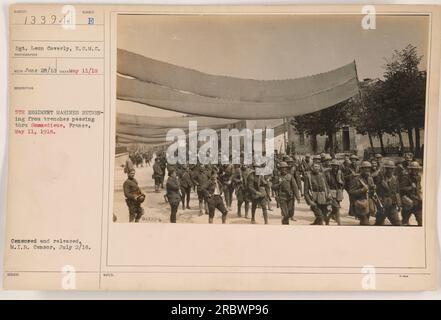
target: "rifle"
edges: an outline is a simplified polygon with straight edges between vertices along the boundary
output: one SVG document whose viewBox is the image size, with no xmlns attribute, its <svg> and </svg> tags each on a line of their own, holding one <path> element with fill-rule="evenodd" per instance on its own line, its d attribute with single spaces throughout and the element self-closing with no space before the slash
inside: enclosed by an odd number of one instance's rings
<svg viewBox="0 0 441 320">
<path fill-rule="evenodd" d="M 371 189 L 371 187 L 365 183 L 363 182 L 361 178 L 359 178 L 360 183 L 365 187 L 369 188 L 368 189 L 367 193 L 367 197 L 372 199 L 376 207 L 382 210 L 384 207 L 375 190 Z"/>
<path fill-rule="evenodd" d="M 372 191 L 370 194 L 370 196 L 374 203 L 377 207 L 378 208 L 382 210 L 383 210 L 384 207 L 376 192 L 377 191 Z"/>
</svg>

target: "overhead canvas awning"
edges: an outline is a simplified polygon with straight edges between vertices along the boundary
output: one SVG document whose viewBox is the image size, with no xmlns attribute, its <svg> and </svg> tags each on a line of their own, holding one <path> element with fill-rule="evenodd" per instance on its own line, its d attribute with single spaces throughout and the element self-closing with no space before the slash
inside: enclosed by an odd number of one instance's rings
<svg viewBox="0 0 441 320">
<path fill-rule="evenodd" d="M 268 119 L 281 118 L 314 112 L 334 105 L 358 94 L 358 81 L 354 62 L 331 71 L 297 79 L 275 80 L 262 80 L 244 79 L 226 76 L 212 75 L 162 62 L 123 50 L 118 49 L 118 73 L 133 78 L 117 75 L 117 98 L 136 102 L 160 108 L 189 114 L 231 119 Z"/>
<path fill-rule="evenodd" d="M 243 120 L 231 119 L 225 119 L 206 117 L 155 117 L 143 116 L 134 114 L 122 113 L 118 113 L 116 119 L 117 117 L 117 125 L 134 125 L 146 127 L 151 128 L 188 128 L 189 121 L 197 121 L 198 128 L 213 128 L 218 127 L 220 128 L 236 124 Z"/>
</svg>

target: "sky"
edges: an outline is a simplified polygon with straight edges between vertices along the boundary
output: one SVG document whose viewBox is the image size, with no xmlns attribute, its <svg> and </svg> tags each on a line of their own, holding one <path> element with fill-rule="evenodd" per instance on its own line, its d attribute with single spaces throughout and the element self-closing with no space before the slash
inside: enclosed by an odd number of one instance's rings
<svg viewBox="0 0 441 320">
<path fill-rule="evenodd" d="M 328 71 L 339 67 L 355 60 L 359 79 L 372 78 L 381 78 L 384 72 L 385 58 L 391 57 L 394 51 L 403 49 L 406 45 L 411 44 L 417 47 L 419 55 L 423 56 L 420 68 L 426 71 L 429 31 L 429 16 L 376 16 L 376 30 L 364 30 L 361 25 L 362 15 L 230 15 L 181 15 L 177 16 L 163 15 L 120 15 L 118 19 L 117 34 L 117 47 L 127 50 L 158 60 L 212 74 L 264 80 L 296 78 Z M 123 103 L 126 107 L 138 109 L 135 103 Z M 157 115 L 166 115 L 158 111 Z"/>
</svg>

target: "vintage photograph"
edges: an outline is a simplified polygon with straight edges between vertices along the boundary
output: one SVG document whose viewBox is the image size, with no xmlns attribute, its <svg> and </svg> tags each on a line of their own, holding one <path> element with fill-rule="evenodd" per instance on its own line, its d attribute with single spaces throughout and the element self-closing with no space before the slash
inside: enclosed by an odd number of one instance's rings
<svg viewBox="0 0 441 320">
<path fill-rule="evenodd" d="M 381 14 L 367 19 L 363 14 L 257 14 L 249 15 L 203 14 L 167 15 L 119 14 L 117 18 L 117 72 L 113 214 L 113 223 L 164 223 L 343 226 L 422 226 L 424 222 L 423 205 L 423 189 L 426 95 L 429 46 L 429 15 Z"/>
</svg>

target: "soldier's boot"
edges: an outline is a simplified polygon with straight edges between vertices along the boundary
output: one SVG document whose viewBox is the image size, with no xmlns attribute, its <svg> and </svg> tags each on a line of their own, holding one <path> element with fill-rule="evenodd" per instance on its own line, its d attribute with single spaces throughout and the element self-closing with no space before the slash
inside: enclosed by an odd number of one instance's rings
<svg viewBox="0 0 441 320">
<path fill-rule="evenodd" d="M 155 186 L 155 192 L 159 192 L 159 187 L 156 183 Z"/>
<path fill-rule="evenodd" d="M 255 224 L 256 223 L 255 218 L 255 212 L 252 212 L 251 215 L 251 224 Z"/>
<path fill-rule="evenodd" d="M 263 213 L 264 220 L 264 224 L 268 224 L 268 214 L 267 213 Z"/>
<path fill-rule="evenodd" d="M 134 222 L 135 218 L 135 216 L 131 214 L 129 216 L 129 222 Z"/>
<path fill-rule="evenodd" d="M 321 215 L 319 218 L 318 216 L 317 225 L 324 225 L 324 219 Z"/>
<path fill-rule="evenodd" d="M 203 206 L 203 204 L 200 200 L 199 202 L 199 216 L 201 216 L 205 213 L 203 213 L 203 208 L 202 210 Z"/>
<path fill-rule="evenodd" d="M 189 207 L 190 200 L 191 199 L 187 198 L 187 203 L 186 207 L 187 209 L 191 209 L 190 205 Z"/>
<path fill-rule="evenodd" d="M 182 210 L 185 210 L 185 205 L 183 200 L 182 203 Z"/>
<path fill-rule="evenodd" d="M 223 214 L 222 217 L 222 224 L 225 224 L 226 222 L 227 215 L 225 214 Z"/>
<path fill-rule="evenodd" d="M 139 213 L 138 212 L 136 219 L 135 218 L 136 222 L 139 222 L 141 218 L 144 214 L 144 211 L 143 211 Z"/>
<path fill-rule="evenodd" d="M 209 220 L 209 224 L 212 224 L 213 222 L 213 218 L 210 217 Z"/>
<path fill-rule="evenodd" d="M 418 210 L 415 212 L 415 216 L 418 226 L 422 226 L 423 222 L 422 214 L 422 210 Z"/>
<path fill-rule="evenodd" d="M 239 217 L 243 216 L 241 214 L 241 204 L 239 205 L 238 203 L 237 208 L 237 216 Z"/>
</svg>

